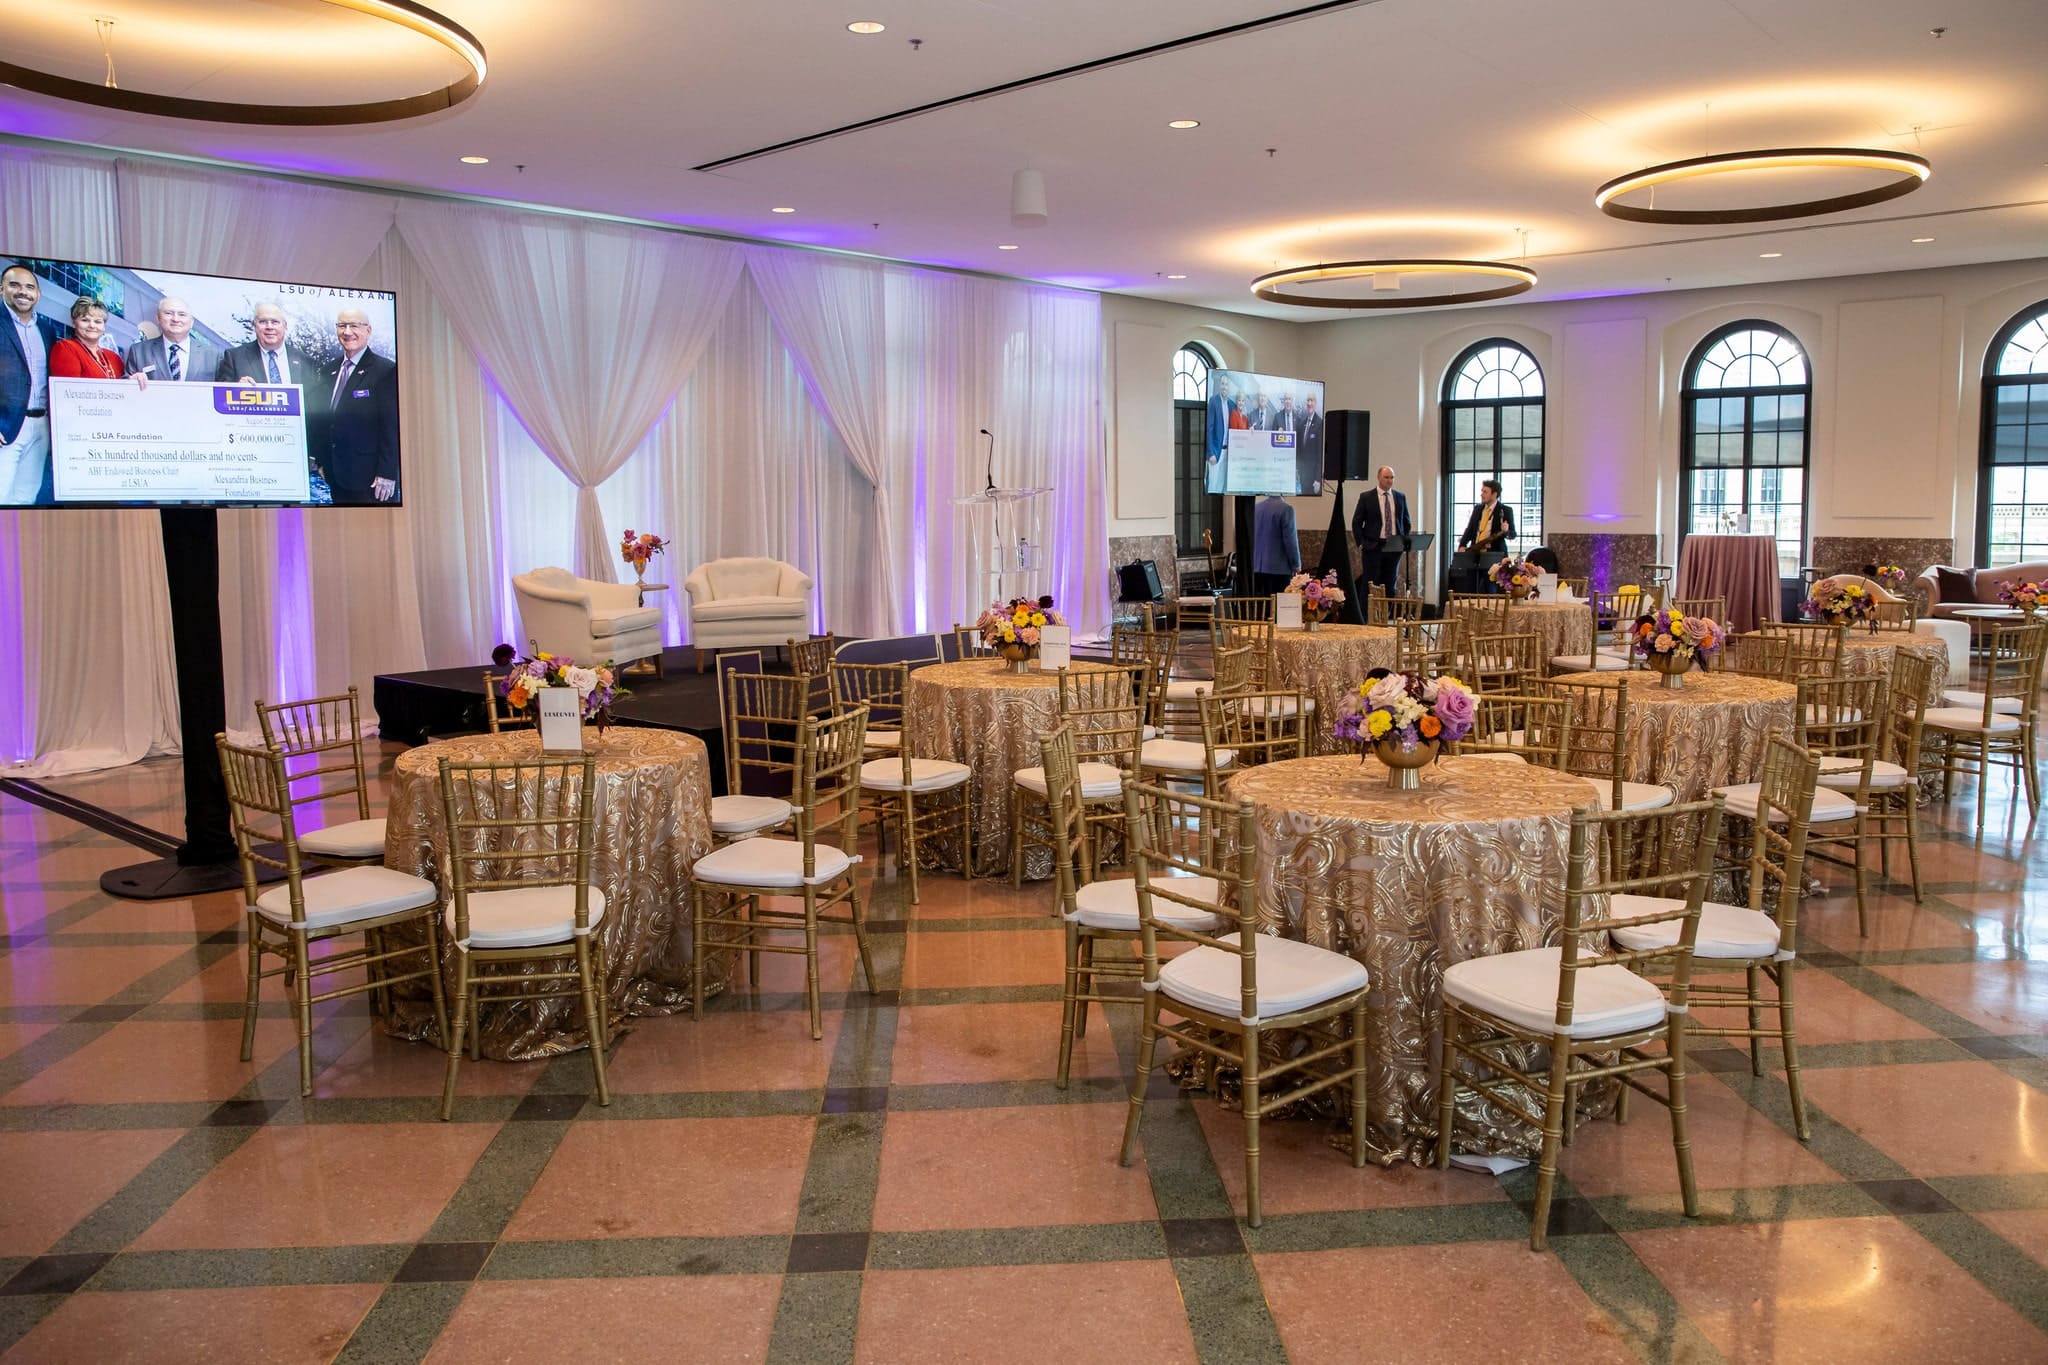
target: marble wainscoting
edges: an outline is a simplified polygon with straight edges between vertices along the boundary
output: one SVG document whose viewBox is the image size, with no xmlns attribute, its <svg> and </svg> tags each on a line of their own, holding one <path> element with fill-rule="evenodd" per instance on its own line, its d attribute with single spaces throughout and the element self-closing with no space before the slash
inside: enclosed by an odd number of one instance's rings
<svg viewBox="0 0 2048 1365">
<path fill-rule="evenodd" d="M 1113 599 L 1118 595 L 1117 570 L 1137 560 L 1153 559 L 1161 581 L 1164 601 L 1170 604 L 1179 596 L 1180 575 L 1173 535 L 1168 534 L 1147 536 L 1110 537 L 1109 544 Z"/>
<path fill-rule="evenodd" d="M 1954 540 L 1949 538 L 1851 537 L 1818 536 L 1813 539 L 1811 564 L 1832 573 L 1845 572 L 1860 573 L 1866 565 L 1897 564 L 1904 568 L 1910 581 L 1931 565 L 1956 565 Z"/>
<path fill-rule="evenodd" d="M 1659 538 L 1656 534 L 1554 533 L 1548 536 L 1547 543 L 1558 557 L 1563 578 L 1589 577 L 1593 591 L 1607 591 L 1618 586 L 1641 582 L 1643 565 L 1658 562 L 1674 563 L 1659 556 Z"/>
</svg>

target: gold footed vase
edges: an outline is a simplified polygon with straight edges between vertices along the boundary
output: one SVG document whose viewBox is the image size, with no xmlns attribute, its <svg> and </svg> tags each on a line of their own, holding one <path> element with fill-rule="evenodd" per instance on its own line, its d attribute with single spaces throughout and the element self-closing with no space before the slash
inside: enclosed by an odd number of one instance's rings
<svg viewBox="0 0 2048 1365">
<path fill-rule="evenodd" d="M 1020 643 L 999 643 L 996 647 L 997 655 L 1005 660 L 1011 673 L 1021 675 L 1028 673 L 1031 660 L 1036 652 L 1035 647 L 1024 645 Z"/>
<path fill-rule="evenodd" d="M 1690 656 L 1677 654 L 1652 654 L 1647 658 L 1648 667 L 1659 674 L 1662 687 L 1669 690 L 1683 690 L 1685 683 L 1685 675 L 1694 662 Z"/>
<path fill-rule="evenodd" d="M 1388 769 L 1387 785 L 1391 790 L 1409 791 L 1421 789 L 1419 771 L 1437 758 L 1440 747 L 1439 741 L 1420 741 L 1410 748 L 1392 740 L 1378 740 L 1371 745 L 1372 754 Z"/>
</svg>

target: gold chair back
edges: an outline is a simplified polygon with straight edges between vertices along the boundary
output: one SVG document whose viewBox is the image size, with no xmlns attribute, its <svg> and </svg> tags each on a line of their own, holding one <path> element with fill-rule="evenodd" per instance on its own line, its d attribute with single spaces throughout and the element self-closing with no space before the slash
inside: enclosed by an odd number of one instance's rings
<svg viewBox="0 0 2048 1365">
<path fill-rule="evenodd" d="M 1058 703 L 1062 725 L 1071 732 L 1071 747 L 1078 762 L 1109 763 L 1127 772 L 1136 770 L 1142 731 L 1142 712 L 1133 690 L 1131 675 L 1125 671 L 1092 669 L 1081 673 L 1065 667 L 1057 671 Z"/>
<path fill-rule="evenodd" d="M 1726 625 L 1726 596 L 1688 598 L 1672 598 L 1669 603 L 1671 609 L 1687 617 L 1704 617 L 1720 625 Z"/>
<path fill-rule="evenodd" d="M 579 937 L 589 933 L 589 895 L 594 839 L 595 756 L 587 752 L 571 757 L 546 756 L 503 762 L 454 762 L 443 757 L 437 765 L 449 854 L 443 870 L 457 947 L 468 948 L 470 937 L 470 895 L 485 891 L 570 886 L 574 892 L 574 923 Z"/>
<path fill-rule="evenodd" d="M 1500 634 L 1467 634 L 1460 641 L 1459 677 L 1479 692 L 1519 693 L 1543 677 L 1543 662 L 1539 656 L 1540 638 L 1536 634 L 1504 633 Z"/>
<path fill-rule="evenodd" d="M 502 689 L 508 675 L 485 671 L 482 675 L 485 694 L 485 716 L 488 733 L 497 733 L 508 730 L 532 728 L 537 724 L 532 712 L 513 710 L 506 701 Z"/>
<path fill-rule="evenodd" d="M 1859 783 L 1854 789 L 1836 788 L 1867 807 L 1873 762 L 1883 758 L 1886 720 L 1890 705 L 1889 683 L 1879 675 L 1799 679 L 1795 718 L 1796 742 L 1831 772 L 1856 771 Z"/>
<path fill-rule="evenodd" d="M 1621 675 L 1611 679 L 1566 682 L 1553 680 L 1544 685 L 1549 693 L 1569 705 L 1572 739 L 1565 767 L 1567 772 L 1608 785 L 1610 810 L 1621 810 L 1630 762 L 1630 736 L 1628 727 L 1629 679 Z"/>
<path fill-rule="evenodd" d="M 809 704 L 809 680 L 796 675 L 749 674 L 735 671 L 726 674 L 722 722 L 728 791 L 736 794 L 764 787 L 778 794 L 794 790 L 799 729 Z"/>
<path fill-rule="evenodd" d="M 1427 602 L 1419 596 L 1400 596 L 1386 595 L 1375 586 L 1374 595 L 1369 600 L 1368 624 L 1383 627 L 1402 621 L 1421 621 L 1426 613 Z"/>
<path fill-rule="evenodd" d="M 1047 802 L 1052 832 L 1052 849 L 1056 883 L 1056 914 L 1065 915 L 1074 912 L 1079 873 L 1085 848 L 1085 813 L 1082 801 L 1073 725 L 1064 723 L 1040 738 L 1041 758 L 1047 785 Z"/>
<path fill-rule="evenodd" d="M 1462 630 L 1457 617 L 1434 619 L 1404 619 L 1391 622 L 1396 633 L 1396 670 L 1424 676 L 1432 676 L 1449 668 L 1457 655 Z"/>
<path fill-rule="evenodd" d="M 1258 596 L 1240 597 L 1230 596 L 1218 598 L 1214 608 L 1216 621 L 1229 623 L 1262 621 L 1270 623 L 1275 617 L 1275 598 L 1271 596 Z"/>
<path fill-rule="evenodd" d="M 230 805 L 230 821 L 244 875 L 245 904 L 254 907 L 258 894 L 257 865 L 285 872 L 288 883 L 293 923 L 304 923 L 301 856 L 297 840 L 295 810 L 284 752 L 276 747 L 237 747 L 222 733 L 215 740 Z M 281 857 L 265 851 L 280 845 Z"/>
<path fill-rule="evenodd" d="M 1112 632 L 1112 660 L 1130 671 L 1133 678 L 1144 724 L 1164 729 L 1165 690 L 1170 679 L 1178 645 L 1178 633 L 1119 625 Z"/>
<path fill-rule="evenodd" d="M 1808 752 L 1776 733 L 1768 739 L 1760 786 L 1758 819 L 1753 822 L 1749 868 L 1748 908 L 1771 914 L 1778 922 L 1781 950 L 1795 950 L 1799 903 L 1804 893 L 1803 869 L 1810 828 L 1810 814 L 1821 766 L 1819 756 Z"/>
<path fill-rule="evenodd" d="M 802 737 L 799 747 L 794 823 L 796 839 L 803 845 L 803 874 L 807 880 L 815 875 L 815 851 L 821 829 L 832 833 L 829 841 L 847 852 L 856 848 L 861 794 L 860 777 L 869 712 L 865 702 L 829 718 L 806 717 L 802 723 Z"/>
<path fill-rule="evenodd" d="M 828 678 L 838 642 L 831 633 L 822 636 L 788 640 L 787 647 L 792 672 L 809 680 L 808 695 L 810 713 L 826 714 L 831 706 Z"/>
<path fill-rule="evenodd" d="M 955 624 L 952 629 L 957 659 L 966 659 L 984 657 L 993 657 L 995 653 L 993 646 L 984 641 L 976 626 Z"/>
<path fill-rule="evenodd" d="M 359 689 L 351 685 L 345 692 L 317 698 L 280 703 L 255 703 L 263 744 L 282 753 L 291 786 L 311 782 L 310 788 L 298 788 L 291 797 L 294 804 L 302 806 L 353 797 L 357 820 L 370 818 L 360 722 Z M 312 767 L 296 766 L 294 761 L 311 760 Z"/>
<path fill-rule="evenodd" d="M 1765 622 L 1759 628 L 1763 633 L 1786 640 L 1783 680 L 1795 682 L 1807 678 L 1830 678 L 1839 675 L 1847 626 L 1808 622 Z"/>
<path fill-rule="evenodd" d="M 1477 708 L 1472 731 L 1455 747 L 1459 755 L 1508 754 L 1519 756 L 1532 765 L 1568 770 L 1574 742 L 1572 706 L 1568 698 L 1532 692 L 1528 693 L 1481 693 L 1476 696 Z"/>
<path fill-rule="evenodd" d="M 907 711 L 909 663 L 857 664 L 833 661 L 829 674 L 832 715 L 843 715 L 861 706 L 868 707 L 867 731 L 901 731 Z"/>
<path fill-rule="evenodd" d="M 1893 602 L 1878 601 L 1874 603 L 1873 623 L 1878 631 L 1912 632 L 1916 629 L 1919 616 L 1918 602 L 1913 597 Z"/>
<path fill-rule="evenodd" d="M 1212 795 L 1225 773 L 1272 762 L 1307 756 L 1307 727 L 1314 713 L 1307 711 L 1305 694 L 1297 690 L 1262 690 L 1201 697 L 1203 731 Z M 1218 757 L 1225 750 L 1234 756 L 1227 766 Z"/>
<path fill-rule="evenodd" d="M 1272 675 L 1274 651 L 1274 622 L 1270 619 L 1229 621 L 1219 620 L 1212 628 L 1212 648 L 1218 652 L 1228 648 L 1249 647 L 1249 685 L 1255 689 L 1267 687 Z"/>
<path fill-rule="evenodd" d="M 1715 666 L 1715 670 L 1751 676 L 1778 679 L 1787 675 L 1790 642 L 1786 637 L 1751 632 L 1728 635 Z"/>
<path fill-rule="evenodd" d="M 1226 695 L 1250 690 L 1254 648 L 1248 643 L 1219 648 L 1214 656 L 1213 686 L 1209 691 L 1209 695 Z"/>
</svg>

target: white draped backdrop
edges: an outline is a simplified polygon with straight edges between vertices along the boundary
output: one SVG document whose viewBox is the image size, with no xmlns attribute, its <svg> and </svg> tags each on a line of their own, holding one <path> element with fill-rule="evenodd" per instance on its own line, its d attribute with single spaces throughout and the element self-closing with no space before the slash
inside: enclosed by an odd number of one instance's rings
<svg viewBox="0 0 2048 1365">
<path fill-rule="evenodd" d="M 1100 301 L 1091 294 L 553 215 L 376 194 L 130 158 L 87 158 L 0 143 L 0 253 L 397 290 L 405 508 L 229 511 L 221 515 L 223 633 L 230 726 L 243 725 L 256 700 L 336 691 L 389 671 L 483 663 L 499 641 L 521 644 L 509 576 L 548 563 L 617 579 L 616 538 L 627 527 L 673 538 L 668 559 L 655 561 L 670 643 L 688 642 L 683 576 L 699 561 L 764 553 L 797 564 L 818 582 L 817 628 L 855 636 L 942 629 L 979 611 L 966 531 L 950 500 L 983 487 L 982 426 L 995 431 L 998 482 L 1056 489 L 1047 583 L 1083 631 L 1106 625 L 1110 598 L 1104 491 Z M 43 776 L 128 763 L 180 743 L 158 520 L 154 512 L 43 510 L 0 513 L 0 772 Z"/>
</svg>

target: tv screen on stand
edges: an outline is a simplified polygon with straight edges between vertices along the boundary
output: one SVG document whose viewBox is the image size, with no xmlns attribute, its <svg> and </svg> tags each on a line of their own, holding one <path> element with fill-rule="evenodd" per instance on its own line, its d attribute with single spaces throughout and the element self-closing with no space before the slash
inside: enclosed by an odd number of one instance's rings
<svg viewBox="0 0 2048 1365">
<path fill-rule="evenodd" d="M 0 507 L 399 506 L 403 500 L 395 294 L 385 291 L 0 254 L 0 298 L 13 324 L 0 339 Z"/>
<path fill-rule="evenodd" d="M 1205 492 L 1212 494 L 1260 495 L 1265 494 L 1310 495 L 1322 492 L 1325 429 L 1322 382 L 1221 369 L 1209 373 Z"/>
</svg>

